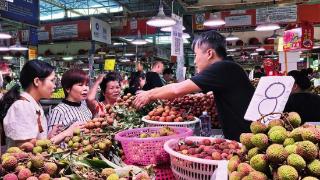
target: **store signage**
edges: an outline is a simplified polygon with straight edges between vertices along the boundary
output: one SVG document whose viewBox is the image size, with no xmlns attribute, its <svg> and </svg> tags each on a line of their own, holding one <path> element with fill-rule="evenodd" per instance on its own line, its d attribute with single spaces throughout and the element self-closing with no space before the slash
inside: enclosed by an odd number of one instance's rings
<svg viewBox="0 0 320 180">
<path fill-rule="evenodd" d="M 138 24 L 136 19 L 134 18 L 132 18 L 130 22 L 130 28 L 131 30 L 135 30 L 138 29 L 137 23 Z"/>
<path fill-rule="evenodd" d="M 53 40 L 70 39 L 78 37 L 78 24 L 70 24 L 68 25 L 64 25 L 52 26 L 51 29 L 51 36 Z"/>
<path fill-rule="evenodd" d="M 293 51 L 307 49 L 312 49 L 314 42 L 313 44 L 314 38 L 314 29 L 312 25 L 308 24 L 302 24 L 301 27 L 285 31 L 284 34 L 284 50 L 287 51 Z"/>
<path fill-rule="evenodd" d="M 225 18 L 226 25 L 224 26 L 238 26 L 249 25 L 253 24 L 250 22 L 252 21 L 251 18 L 253 16 L 249 15 L 243 15 L 241 16 L 230 16 Z"/>
<path fill-rule="evenodd" d="M 28 53 L 28 59 L 31 60 L 37 59 L 37 47 L 31 46 L 29 46 Z"/>
<path fill-rule="evenodd" d="M 267 23 L 267 19 L 269 16 L 270 21 L 274 23 L 281 23 L 296 22 L 297 18 L 297 5 L 293 5 L 289 6 L 277 7 L 272 7 L 260 8 L 256 9 L 256 24 L 262 24 Z"/>
<path fill-rule="evenodd" d="M 40 31 L 36 34 L 38 34 L 38 40 L 41 41 L 45 41 L 49 40 L 49 32 L 45 31 Z"/>
<path fill-rule="evenodd" d="M 108 44 L 111 44 L 111 27 L 108 23 L 98 19 L 92 17 L 90 18 L 91 28 L 91 34 L 92 40 Z"/>
<path fill-rule="evenodd" d="M 104 65 L 104 70 L 109 71 L 114 71 L 115 67 L 116 60 L 114 59 L 106 59 Z"/>
<path fill-rule="evenodd" d="M 183 41 L 182 34 L 183 36 L 182 25 L 182 17 L 176 16 L 175 17 L 175 18 L 177 21 L 176 25 L 173 26 L 171 34 L 171 56 L 183 56 Z"/>
<path fill-rule="evenodd" d="M 284 109 L 294 84 L 294 78 L 290 76 L 267 76 L 261 78 L 259 82 L 255 92 L 247 110 L 244 119 L 251 121 L 256 121 L 263 117 L 262 123 L 268 124 L 270 120 L 279 119 L 281 115 L 275 113 L 282 113 Z"/>
<path fill-rule="evenodd" d="M 196 27 L 197 30 L 201 30 L 204 29 L 204 25 L 203 24 L 206 18 L 205 17 L 205 13 L 197 13 L 199 14 L 195 14 L 194 17 L 194 23 Z"/>
<path fill-rule="evenodd" d="M 0 6 L 0 16 L 3 18 L 9 19 L 15 21 L 27 24 L 34 26 L 39 26 L 39 0 L 14 0 L 13 2 L 7 1 L 1 1 Z"/>
</svg>

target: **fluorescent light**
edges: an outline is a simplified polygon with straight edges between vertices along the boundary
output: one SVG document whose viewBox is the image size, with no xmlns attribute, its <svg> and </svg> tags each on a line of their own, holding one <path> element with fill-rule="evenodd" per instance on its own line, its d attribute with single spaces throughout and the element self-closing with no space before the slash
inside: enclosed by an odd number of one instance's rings
<svg viewBox="0 0 320 180">
<path fill-rule="evenodd" d="M 300 61 L 303 61 L 304 59 L 305 58 L 300 58 Z"/>
<path fill-rule="evenodd" d="M 66 56 L 61 58 L 66 61 L 70 61 L 74 59 L 73 58 L 72 56 Z"/>
<path fill-rule="evenodd" d="M 239 37 L 233 36 L 228 36 L 230 37 L 226 37 L 226 41 L 234 41 L 239 40 Z"/>
<path fill-rule="evenodd" d="M 187 33 L 183 33 L 182 38 L 186 39 L 190 38 L 190 35 Z"/>
<path fill-rule="evenodd" d="M 9 39 L 13 37 L 9 34 L 7 33 L 6 33 L 0 33 L 0 39 Z"/>
<path fill-rule="evenodd" d="M 204 21 L 204 25 L 203 23 L 204 26 L 215 27 L 225 25 L 226 23 L 225 21 L 217 17 L 217 15 L 213 15 L 213 16 L 208 19 L 209 20 Z"/>
<path fill-rule="evenodd" d="M 232 48 L 231 49 L 227 49 L 227 52 L 234 52 L 238 49 Z"/>
<path fill-rule="evenodd" d="M 271 24 L 270 17 L 268 16 L 265 24 L 258 25 L 255 29 L 257 31 L 274 31 L 281 28 L 280 27 L 278 24 L 272 23 Z"/>
<path fill-rule="evenodd" d="M 20 43 L 18 44 L 16 44 L 9 47 L 10 50 L 13 51 L 25 51 L 29 49 L 25 47 L 20 45 Z"/>
<path fill-rule="evenodd" d="M 170 27 L 162 27 L 160 30 L 164 32 L 171 32 L 172 30 L 172 26 L 168 26 Z M 186 29 L 183 25 L 182 27 L 182 31 Z"/>
<path fill-rule="evenodd" d="M 4 46 L 0 47 L 0 51 L 7 51 L 11 50 L 7 47 Z"/>
<path fill-rule="evenodd" d="M 165 27 L 172 26 L 176 24 L 176 21 L 170 17 L 166 16 L 164 12 L 162 2 L 160 1 L 159 11 L 157 15 L 158 16 L 155 16 L 150 19 L 146 22 L 149 26 L 160 27 Z"/>
<path fill-rule="evenodd" d="M 252 56 L 259 55 L 259 53 L 255 52 L 250 54 Z"/>
<path fill-rule="evenodd" d="M 313 46 L 313 49 L 319 49 L 320 47 L 320 45 L 315 45 L 317 46 Z"/>
<path fill-rule="evenodd" d="M 14 58 L 11 56 L 3 56 L 3 59 L 6 60 L 12 60 Z"/>
<path fill-rule="evenodd" d="M 256 51 L 260 52 L 265 51 L 265 48 L 261 47 L 259 48 L 257 48 Z"/>
<path fill-rule="evenodd" d="M 136 54 L 130 53 L 125 53 L 124 56 L 134 56 Z"/>
<path fill-rule="evenodd" d="M 131 41 L 132 44 L 137 45 L 144 45 L 148 43 L 149 42 L 144 39 L 133 39 L 135 40 Z"/>
<path fill-rule="evenodd" d="M 121 45 L 128 45 L 126 43 L 122 43 L 116 42 L 112 44 L 116 46 Z"/>
<path fill-rule="evenodd" d="M 130 62 L 130 59 L 126 58 L 120 58 L 119 61 L 122 62 Z"/>
</svg>

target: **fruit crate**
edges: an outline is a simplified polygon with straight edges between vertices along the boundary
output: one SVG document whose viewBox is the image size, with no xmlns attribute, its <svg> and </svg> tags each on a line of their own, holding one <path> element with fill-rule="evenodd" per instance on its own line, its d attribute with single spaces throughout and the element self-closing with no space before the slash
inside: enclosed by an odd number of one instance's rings
<svg viewBox="0 0 320 180">
<path fill-rule="evenodd" d="M 170 154 L 171 166 L 172 171 L 174 175 L 177 180 L 213 180 L 218 178 L 213 175 L 218 168 L 218 166 L 225 166 L 227 160 L 212 160 L 204 159 L 193 157 L 179 153 L 172 149 L 178 146 L 179 139 L 173 139 L 168 141 L 164 144 L 164 148 L 166 152 Z M 206 139 L 214 140 L 216 138 L 202 137 L 192 136 L 184 139 L 189 140 L 195 142 L 199 142 Z M 218 180 L 227 179 L 227 175 L 224 177 L 219 176 Z M 220 174 L 228 174 L 226 173 L 218 173 Z M 225 170 L 226 172 L 226 167 Z"/>
<path fill-rule="evenodd" d="M 162 165 L 154 167 L 155 175 L 155 180 L 175 180 L 175 178 L 171 169 L 170 165 Z"/>
<path fill-rule="evenodd" d="M 144 128 L 139 128 L 131 129 L 120 132 L 115 135 L 115 139 L 120 142 L 124 151 L 125 157 L 128 163 L 133 164 L 141 165 L 160 164 L 168 163 L 170 160 L 169 154 L 164 151 L 163 146 L 166 141 L 171 139 L 180 138 L 184 138 L 188 136 L 192 136 L 193 132 L 191 129 L 183 127 L 171 127 L 175 133 L 174 135 L 158 137 L 140 138 L 139 137 L 141 133 L 156 133 L 163 127 L 148 127 Z"/>
<path fill-rule="evenodd" d="M 190 128 L 194 130 L 200 123 L 200 119 L 195 117 L 195 120 L 191 121 L 179 122 L 162 122 L 150 120 L 147 120 L 145 116 L 143 118 L 142 116 L 142 121 L 145 122 L 146 126 L 149 127 L 161 127 L 165 126 L 176 127 L 183 127 Z"/>
</svg>

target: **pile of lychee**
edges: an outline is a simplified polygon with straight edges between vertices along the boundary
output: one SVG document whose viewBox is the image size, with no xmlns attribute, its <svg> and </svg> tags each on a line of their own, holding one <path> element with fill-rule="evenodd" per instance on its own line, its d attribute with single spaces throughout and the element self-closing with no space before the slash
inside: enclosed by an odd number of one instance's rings
<svg viewBox="0 0 320 180">
<path fill-rule="evenodd" d="M 174 130 L 175 129 L 173 129 L 169 127 L 163 127 L 158 130 L 153 132 L 144 132 L 139 135 L 140 138 L 150 138 L 148 137 L 155 138 L 159 137 L 168 136 L 175 135 L 176 134 Z"/>
<path fill-rule="evenodd" d="M 86 136 L 85 134 L 81 135 L 81 133 L 79 129 L 75 129 L 72 137 L 67 137 L 65 138 L 65 142 L 69 148 L 75 151 L 79 154 L 81 154 L 86 153 L 91 154 L 96 151 L 97 152 L 105 153 L 109 151 L 112 145 L 112 141 L 107 138 L 106 136 L 102 136 L 94 135 Z"/>
<path fill-rule="evenodd" d="M 221 138 L 211 139 L 207 138 L 209 139 L 204 139 L 198 142 L 190 140 L 181 140 L 177 146 L 173 148 L 176 151 L 182 154 L 198 158 L 206 159 L 211 160 L 229 160 L 233 155 L 234 154 L 240 153 L 241 148 L 238 142 L 234 141 L 229 141 Z"/>
<path fill-rule="evenodd" d="M 95 118 L 86 122 L 83 132 L 86 134 L 95 133 L 101 133 L 105 132 L 102 130 L 108 126 L 112 126 L 114 121 L 113 122 L 113 118 L 110 116 L 106 116 L 103 118 Z"/>
<path fill-rule="evenodd" d="M 193 117 L 192 113 L 186 113 L 188 112 L 184 109 L 180 109 L 173 107 L 168 106 L 160 105 L 148 113 L 148 114 L 145 118 L 148 120 L 163 122 L 176 122 L 193 121 L 194 119 L 194 115 Z"/>
<path fill-rule="evenodd" d="M 252 122 L 250 128 L 252 133 L 243 133 L 240 137 L 240 141 L 243 145 L 242 153 L 231 158 L 228 164 L 229 180 L 249 180 L 247 179 L 262 180 L 272 179 L 281 180 L 315 180 L 320 178 L 319 141 L 320 143 L 320 128 L 312 125 L 308 125 L 300 126 L 301 120 L 299 114 L 293 112 L 283 114 L 281 119 L 271 120 L 267 125 L 259 121 Z"/>
<path fill-rule="evenodd" d="M 58 177 L 59 167 L 55 162 L 46 157 L 51 153 L 56 152 L 62 152 L 62 149 L 58 148 L 51 144 L 50 140 L 36 140 L 38 141 L 27 142 L 23 144 L 19 147 L 11 147 L 7 149 L 7 150 L 1 157 L 0 177 L 3 176 L 3 180 L 50 180 L 51 178 Z"/>
</svg>

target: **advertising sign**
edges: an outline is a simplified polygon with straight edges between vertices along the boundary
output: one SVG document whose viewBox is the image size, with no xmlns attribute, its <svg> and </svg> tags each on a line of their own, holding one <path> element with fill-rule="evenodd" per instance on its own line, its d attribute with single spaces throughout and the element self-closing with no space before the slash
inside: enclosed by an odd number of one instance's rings
<svg viewBox="0 0 320 180">
<path fill-rule="evenodd" d="M 51 35 L 53 40 L 66 39 L 70 39 L 78 37 L 78 25 L 76 24 L 69 24 L 71 25 L 66 25 L 52 26 L 51 29 Z"/>
<path fill-rule="evenodd" d="M 225 19 L 226 25 L 224 26 L 238 26 L 249 25 L 253 24 L 250 22 L 252 21 L 251 18 L 253 16 L 249 15 L 243 15 L 239 16 L 233 16 L 225 17 Z"/>
<path fill-rule="evenodd" d="M 90 21 L 91 25 L 91 32 L 92 40 L 108 44 L 111 44 L 111 27 L 108 23 L 98 19 L 91 17 Z"/>
<path fill-rule="evenodd" d="M 302 28 L 297 28 L 289 30 L 288 30 L 284 32 L 283 40 L 284 42 L 284 51 L 296 50 L 300 49 L 301 45 Z"/>
<path fill-rule="evenodd" d="M 11 2 L 5 1 L 1 1 L 0 6 L 0 16 L 3 18 L 9 19 L 15 21 L 27 24 L 34 26 L 39 26 L 39 18 L 40 20 L 39 13 L 39 0 L 15 0 Z"/>
<path fill-rule="evenodd" d="M 267 17 L 269 17 L 270 21 L 276 23 L 281 23 L 296 22 L 297 18 L 297 5 L 290 5 L 292 6 L 274 7 L 270 7 L 260 8 L 256 9 L 256 24 L 262 24 L 267 23 Z"/>
</svg>

